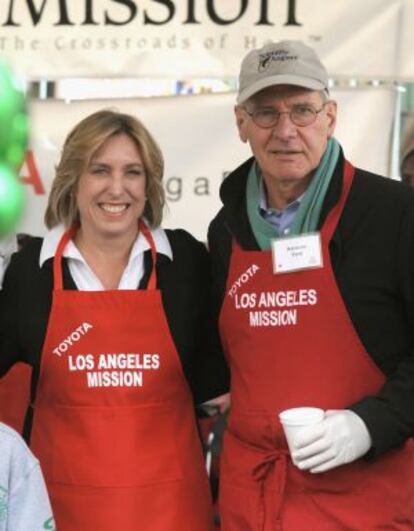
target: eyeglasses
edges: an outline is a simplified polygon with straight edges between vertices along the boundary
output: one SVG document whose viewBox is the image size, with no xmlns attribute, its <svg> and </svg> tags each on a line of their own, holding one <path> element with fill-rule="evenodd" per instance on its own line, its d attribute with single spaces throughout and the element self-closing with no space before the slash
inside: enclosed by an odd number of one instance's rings
<svg viewBox="0 0 414 531">
<path fill-rule="evenodd" d="M 304 127 L 312 124 L 316 120 L 317 116 L 324 108 L 327 102 L 325 102 L 319 110 L 315 109 L 311 106 L 301 104 L 292 106 L 291 110 L 281 112 L 271 107 L 258 108 L 250 112 L 245 108 L 246 113 L 250 116 L 256 125 L 263 128 L 270 128 L 276 126 L 282 114 L 287 114 L 292 122 L 294 124 L 300 127 Z"/>
</svg>

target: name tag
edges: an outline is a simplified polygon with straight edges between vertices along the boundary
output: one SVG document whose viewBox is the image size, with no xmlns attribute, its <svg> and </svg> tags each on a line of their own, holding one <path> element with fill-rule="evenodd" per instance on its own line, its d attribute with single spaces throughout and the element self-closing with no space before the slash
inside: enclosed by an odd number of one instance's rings
<svg viewBox="0 0 414 531">
<path fill-rule="evenodd" d="M 304 235 L 272 240 L 272 249 L 273 271 L 275 274 L 323 267 L 323 261 L 320 236 L 318 232 Z"/>
</svg>

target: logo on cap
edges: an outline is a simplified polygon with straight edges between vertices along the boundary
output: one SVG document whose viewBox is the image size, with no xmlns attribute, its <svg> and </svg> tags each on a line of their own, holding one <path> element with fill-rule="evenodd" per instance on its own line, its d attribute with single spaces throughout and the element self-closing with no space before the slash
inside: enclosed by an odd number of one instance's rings
<svg viewBox="0 0 414 531">
<path fill-rule="evenodd" d="M 258 72 L 262 72 L 268 69 L 272 61 L 277 61 L 282 62 L 286 61 L 297 60 L 299 56 L 290 54 L 287 50 L 279 50 L 271 51 L 259 54 L 259 61 Z"/>
</svg>

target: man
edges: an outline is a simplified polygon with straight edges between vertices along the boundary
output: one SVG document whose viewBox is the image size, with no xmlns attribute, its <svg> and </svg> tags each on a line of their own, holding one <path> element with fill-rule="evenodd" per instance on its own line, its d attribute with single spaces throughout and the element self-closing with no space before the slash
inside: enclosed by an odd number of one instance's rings
<svg viewBox="0 0 414 531">
<path fill-rule="evenodd" d="M 408 139 L 404 148 L 403 151 L 401 163 L 401 177 L 402 181 L 410 185 L 410 186 L 414 186 L 414 127 L 408 136 Z"/>
<path fill-rule="evenodd" d="M 241 140 L 250 144 L 253 156 L 228 176 L 221 187 L 222 208 L 210 226 L 209 233 L 221 342 L 229 362 L 231 374 L 231 407 L 221 464 L 220 500 L 223 531 L 396 530 L 414 529 L 414 324 L 414 193 L 397 182 L 351 167 L 334 136 L 338 105 L 330 99 L 327 73 L 314 51 L 299 41 L 272 42 L 247 54 L 242 63 L 235 116 Z M 316 425 L 302 428 L 296 437 L 294 454 L 290 457 L 278 415 L 284 409 L 309 405 L 325 410 L 324 419 Z"/>
</svg>

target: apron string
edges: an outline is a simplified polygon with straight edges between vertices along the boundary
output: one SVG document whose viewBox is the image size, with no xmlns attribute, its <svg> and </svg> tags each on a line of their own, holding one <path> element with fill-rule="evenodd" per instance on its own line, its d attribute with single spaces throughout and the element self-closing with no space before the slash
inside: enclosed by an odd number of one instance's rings
<svg viewBox="0 0 414 531">
<path fill-rule="evenodd" d="M 273 481 L 276 486 L 276 531 L 282 530 L 282 510 L 287 478 L 287 470 L 289 455 L 288 449 L 277 449 L 279 450 L 267 453 L 257 465 L 253 468 L 252 473 L 254 479 L 260 483 L 259 531 L 264 531 L 266 517 L 265 486 L 268 479 L 272 477 Z"/>
<path fill-rule="evenodd" d="M 62 271 L 61 262 L 64 250 L 69 241 L 73 238 L 77 231 L 79 226 L 74 224 L 65 232 L 60 241 L 57 248 L 53 262 L 54 282 L 54 290 L 63 290 L 63 275 Z"/>
</svg>

